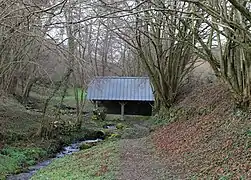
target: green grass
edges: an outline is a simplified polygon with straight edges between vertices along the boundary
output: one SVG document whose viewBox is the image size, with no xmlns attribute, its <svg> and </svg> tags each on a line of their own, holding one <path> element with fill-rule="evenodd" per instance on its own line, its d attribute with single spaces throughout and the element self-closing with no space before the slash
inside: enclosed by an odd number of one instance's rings
<svg viewBox="0 0 251 180">
<path fill-rule="evenodd" d="M 118 141 L 108 141 L 101 144 L 90 149 L 81 151 L 72 155 L 67 156 L 63 158 L 55 160 L 54 162 L 45 168 L 41 169 L 38 173 L 33 176 L 32 180 L 43 180 L 47 179 L 60 180 L 90 180 L 111 180 L 116 179 L 116 173 L 118 170 L 118 161 L 119 157 L 118 148 Z"/>
<path fill-rule="evenodd" d="M 74 88 L 71 88 L 67 90 L 67 94 L 66 98 L 74 98 L 75 100 L 75 95 Z M 81 88 L 77 88 L 78 96 L 79 99 L 81 99 L 81 95 L 83 90 Z M 87 94 L 85 91 L 83 94 L 83 95 L 84 100 Z"/>
<path fill-rule="evenodd" d="M 71 100 L 75 100 L 75 95 L 74 88 L 71 88 L 67 89 L 67 91 L 65 97 L 66 100 L 70 99 Z M 35 92 L 31 92 L 31 95 L 34 96 L 38 97 L 38 95 L 40 99 L 46 99 L 48 98 L 48 94 L 46 95 L 41 95 Z M 56 94 L 53 98 L 55 100 L 61 100 L 61 98 L 62 98 L 60 94 Z M 79 88 L 77 89 L 78 93 L 78 98 L 80 99 L 81 97 L 82 89 Z M 83 93 L 85 99 L 86 93 L 86 92 Z"/>
<path fill-rule="evenodd" d="M 75 93 L 74 88 L 69 88 L 67 91 L 65 96 L 64 99 L 65 102 L 69 102 L 74 101 L 74 102 L 76 101 L 75 98 Z M 81 99 L 82 89 L 78 88 L 77 87 L 78 96 L 79 101 Z M 55 100 L 60 101 L 62 97 L 60 95 L 58 95 L 52 98 Z M 87 95 L 85 91 L 83 94 L 83 99 L 85 99 L 86 95 Z"/>
<path fill-rule="evenodd" d="M 6 147 L 0 151 L 0 179 L 4 179 L 6 174 L 11 173 L 16 173 L 20 172 L 21 169 L 25 167 L 30 166 L 36 163 L 37 160 L 46 155 L 46 151 L 40 148 L 24 148 L 10 147 Z"/>
<path fill-rule="evenodd" d="M 5 175 L 9 173 L 13 173 L 13 172 L 17 171 L 18 167 L 19 168 L 17 163 L 16 160 L 8 156 L 5 156 L 0 154 L 0 179 L 5 179 Z"/>
<path fill-rule="evenodd" d="M 63 105 L 64 104 L 71 107 L 76 107 L 76 101 L 75 97 L 74 88 L 69 88 L 67 91 L 63 101 Z M 48 97 L 49 94 L 44 95 L 37 92 L 31 92 L 30 95 L 31 98 L 37 99 L 41 101 L 42 103 L 41 107 L 42 106 L 43 106 L 45 101 Z M 52 106 L 60 103 L 62 98 L 62 94 L 58 93 L 51 99 L 50 104 Z M 77 89 L 78 93 L 78 98 L 80 101 L 81 97 L 82 89 L 79 88 Z M 87 95 L 85 91 L 83 95 L 84 101 L 86 96 Z M 86 105 L 88 106 L 91 104 L 88 102 L 86 102 Z"/>
</svg>

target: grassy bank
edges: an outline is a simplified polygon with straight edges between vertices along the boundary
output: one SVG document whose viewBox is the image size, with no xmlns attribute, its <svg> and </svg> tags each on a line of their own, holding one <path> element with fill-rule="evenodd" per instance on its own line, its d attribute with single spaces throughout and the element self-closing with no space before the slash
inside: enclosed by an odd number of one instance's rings
<svg viewBox="0 0 251 180">
<path fill-rule="evenodd" d="M 24 167 L 26 167 L 30 166 L 34 164 L 40 159 L 48 155 L 45 149 L 34 147 L 30 148 L 6 147 L 2 149 L 0 155 L 0 179 L 4 179 L 7 174 L 12 173 L 18 173 L 22 171 Z"/>
<path fill-rule="evenodd" d="M 81 151 L 70 156 L 65 157 L 54 161 L 50 165 L 45 168 L 41 169 L 31 180 L 42 180 L 46 179 L 61 180 L 65 179 L 66 180 L 74 179 L 89 180 L 111 180 L 115 179 L 116 174 L 118 170 L 118 160 L 119 156 L 118 151 L 118 145 L 117 141 L 108 141 L 94 147 L 90 149 Z"/>
<path fill-rule="evenodd" d="M 36 91 L 31 92 L 30 95 L 30 99 L 31 99 L 36 102 L 34 102 L 35 106 L 36 106 L 39 108 L 43 107 L 44 103 L 50 94 L 54 93 L 50 90 L 49 91 L 47 87 L 42 94 L 41 91 L 41 89 L 36 89 Z M 69 88 L 64 96 L 63 104 L 69 107 L 76 107 L 76 105 L 75 92 L 73 88 Z M 57 92 L 52 98 L 49 104 L 50 108 L 51 107 L 60 103 L 62 99 L 63 92 Z M 79 101 L 81 99 L 82 89 L 79 88 L 75 90 L 77 90 L 78 97 Z M 87 102 L 87 106 L 85 106 L 86 109 L 91 110 L 90 108 L 92 108 L 92 105 Z M 83 98 L 85 101 L 86 93 L 86 92 L 83 92 Z"/>
<path fill-rule="evenodd" d="M 49 158 L 59 151 L 62 147 L 67 145 L 77 140 L 81 139 L 94 138 L 95 135 L 94 130 L 84 129 L 76 132 L 72 132 L 66 135 L 61 135 L 56 138 L 51 139 L 47 140 L 43 140 L 36 138 L 29 140 L 22 140 L 9 143 L 5 143 L 0 150 L 0 179 L 4 179 L 7 175 L 19 173 L 25 170 L 30 166 L 35 164 L 40 161 Z"/>
</svg>

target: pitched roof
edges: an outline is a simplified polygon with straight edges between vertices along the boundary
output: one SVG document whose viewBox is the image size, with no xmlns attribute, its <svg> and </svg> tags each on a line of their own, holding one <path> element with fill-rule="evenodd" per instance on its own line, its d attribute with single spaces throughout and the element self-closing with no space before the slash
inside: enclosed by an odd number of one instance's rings
<svg viewBox="0 0 251 180">
<path fill-rule="evenodd" d="M 154 101 L 153 91 L 152 90 L 149 79 L 148 77 L 120 77 L 109 76 L 105 77 L 97 77 L 91 81 L 91 82 L 88 87 L 87 95 L 87 99 L 92 100 L 110 100 L 141 101 Z"/>
</svg>

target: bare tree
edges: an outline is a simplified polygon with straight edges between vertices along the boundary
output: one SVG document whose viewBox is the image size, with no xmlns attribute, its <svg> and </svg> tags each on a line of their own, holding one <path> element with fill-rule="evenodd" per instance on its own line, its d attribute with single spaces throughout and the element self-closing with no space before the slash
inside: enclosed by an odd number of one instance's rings
<svg viewBox="0 0 251 180">
<path fill-rule="evenodd" d="M 193 53 L 193 49 L 192 45 L 196 43 L 193 37 L 193 31 L 189 28 L 189 24 L 193 22 L 191 19 L 192 15 L 186 12 L 191 12 L 192 8 L 191 4 L 176 1 L 172 2 L 168 1 L 153 1 L 149 2 L 143 1 L 137 1 L 133 3 L 128 1 L 123 3 L 121 2 L 108 4 L 104 5 L 110 9 L 114 8 L 115 13 L 119 9 L 123 9 L 117 13 L 118 20 L 113 25 L 113 32 L 128 44 L 138 56 L 135 60 L 138 60 L 146 71 L 151 80 L 155 93 L 155 102 L 157 111 L 162 106 L 169 108 L 174 103 L 180 88 L 183 84 L 183 82 L 192 68 L 195 61 L 195 57 Z M 122 63 L 125 64 L 129 61 Z"/>
<path fill-rule="evenodd" d="M 200 43 L 200 45 L 204 52 L 201 54 L 211 65 L 217 75 L 227 84 L 233 95 L 236 101 L 237 106 L 243 108 L 247 107 L 250 103 L 251 93 L 250 85 L 251 81 L 251 63 L 250 59 L 251 55 L 250 46 L 251 39 L 250 26 L 251 22 L 250 15 L 250 11 L 251 5 L 249 1 L 241 0 L 242 1 L 230 0 L 210 0 L 202 2 L 196 1 L 189 1 L 196 5 L 198 9 L 194 13 L 196 17 L 200 19 L 204 27 L 204 30 L 208 29 L 208 31 L 197 31 L 196 37 Z M 214 55 L 211 49 L 217 47 L 219 52 L 219 56 Z"/>
<path fill-rule="evenodd" d="M 54 14 L 58 7 L 59 6 L 63 5 L 65 1 L 51 5 L 49 2 L 45 3 L 38 3 L 31 1 L 21 1 L 10 0 L 6 1 L 0 1 L 0 8 L 1 12 L 0 17 L 1 21 L 0 26 L 0 80 L 1 89 L 13 94 L 17 93 L 17 87 L 21 82 L 22 86 L 21 91 L 21 95 L 25 101 L 33 84 L 36 80 L 36 75 L 41 68 L 37 60 L 41 56 L 42 50 L 46 47 L 45 38 L 48 28 L 43 28 L 43 22 L 50 22 L 53 12 Z"/>
</svg>

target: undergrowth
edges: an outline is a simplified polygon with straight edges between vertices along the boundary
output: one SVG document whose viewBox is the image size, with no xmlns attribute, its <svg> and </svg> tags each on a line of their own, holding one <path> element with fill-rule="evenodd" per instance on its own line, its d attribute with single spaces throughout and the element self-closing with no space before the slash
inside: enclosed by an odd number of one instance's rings
<svg viewBox="0 0 251 180">
<path fill-rule="evenodd" d="M 197 108 L 193 107 L 185 106 L 187 107 L 178 106 L 174 106 L 168 109 L 162 108 L 159 112 L 159 113 L 152 117 L 151 121 L 152 121 L 153 126 L 158 127 L 160 127 L 176 121 L 179 120 L 180 120 L 180 118 L 184 119 L 188 119 L 195 116 L 203 116 L 208 114 L 211 113 L 214 108 L 214 106 L 204 107 Z"/>
<path fill-rule="evenodd" d="M 4 179 L 6 174 L 11 173 L 17 173 L 21 171 L 24 167 L 27 167 L 35 164 L 37 160 L 47 155 L 47 152 L 41 148 L 27 148 L 9 147 L 4 147 L 0 152 L 0 179 Z"/>
</svg>

